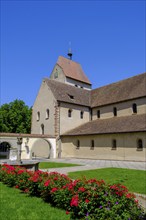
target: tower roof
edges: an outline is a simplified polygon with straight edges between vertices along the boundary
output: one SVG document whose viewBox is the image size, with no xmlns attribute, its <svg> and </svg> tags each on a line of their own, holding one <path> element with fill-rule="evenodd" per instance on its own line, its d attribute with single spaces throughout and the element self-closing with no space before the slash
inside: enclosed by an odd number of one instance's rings
<svg viewBox="0 0 146 220">
<path fill-rule="evenodd" d="M 83 71 L 81 65 L 78 63 L 69 59 L 65 58 L 61 56 L 59 56 L 57 63 L 62 69 L 66 77 L 76 80 L 83 82 L 87 84 L 91 85 L 90 81 L 89 80 Z"/>
</svg>

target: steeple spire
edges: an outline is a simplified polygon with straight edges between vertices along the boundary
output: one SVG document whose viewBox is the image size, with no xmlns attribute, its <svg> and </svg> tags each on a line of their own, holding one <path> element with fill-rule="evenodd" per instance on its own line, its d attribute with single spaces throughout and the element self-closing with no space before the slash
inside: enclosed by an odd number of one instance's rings
<svg viewBox="0 0 146 220">
<path fill-rule="evenodd" d="M 71 42 L 69 42 L 69 47 L 68 52 L 67 56 L 68 55 L 70 60 L 72 60 L 72 54 L 73 56 L 71 48 Z"/>
</svg>

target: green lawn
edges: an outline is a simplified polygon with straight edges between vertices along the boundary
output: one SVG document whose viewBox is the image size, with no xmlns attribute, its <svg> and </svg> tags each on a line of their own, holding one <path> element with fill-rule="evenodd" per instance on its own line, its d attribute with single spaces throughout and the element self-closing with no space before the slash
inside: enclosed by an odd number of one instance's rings
<svg viewBox="0 0 146 220">
<path fill-rule="evenodd" d="M 51 162 L 40 162 L 39 165 L 39 169 L 43 169 L 56 168 L 67 167 L 80 166 L 79 164 L 73 164 L 65 163 Z"/>
<path fill-rule="evenodd" d="M 111 183 L 120 183 L 126 186 L 131 192 L 135 192 L 143 194 L 146 194 L 146 171 L 128 169 L 116 168 L 102 168 L 104 169 L 100 169 L 92 170 L 75 172 L 69 173 L 69 177 L 73 179 L 81 178 L 84 176 L 88 179 L 94 178 L 98 179 L 102 179 L 106 181 L 104 182 Z"/>
<path fill-rule="evenodd" d="M 70 220 L 69 215 L 66 215 L 65 211 L 64 210 L 60 210 L 56 208 L 51 207 L 49 204 L 44 202 L 41 198 L 31 197 L 26 194 L 22 193 L 18 190 L 13 188 L 9 188 L 9 187 L 1 183 L 0 184 L 0 219 L 3 220 Z"/>
</svg>

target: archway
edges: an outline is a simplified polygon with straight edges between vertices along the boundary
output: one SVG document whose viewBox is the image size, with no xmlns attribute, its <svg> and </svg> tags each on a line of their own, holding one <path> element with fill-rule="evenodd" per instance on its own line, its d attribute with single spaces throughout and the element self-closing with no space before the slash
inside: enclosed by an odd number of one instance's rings
<svg viewBox="0 0 146 220">
<path fill-rule="evenodd" d="M 52 154 L 52 147 L 49 141 L 48 141 L 44 139 L 37 139 L 32 146 L 31 151 L 31 153 L 32 157 L 36 157 L 47 158 L 51 158 Z"/>
<path fill-rule="evenodd" d="M 3 141 L 5 142 L 1 142 L 0 145 L 0 159 L 8 159 L 9 157 L 10 150 L 11 146 L 9 142 Z"/>
</svg>

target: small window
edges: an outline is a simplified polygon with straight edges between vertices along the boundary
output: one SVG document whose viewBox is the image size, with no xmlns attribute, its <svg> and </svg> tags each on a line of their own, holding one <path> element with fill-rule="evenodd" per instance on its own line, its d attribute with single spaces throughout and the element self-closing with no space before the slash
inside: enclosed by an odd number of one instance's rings
<svg viewBox="0 0 146 220">
<path fill-rule="evenodd" d="M 117 143 L 116 139 L 113 139 L 112 142 L 112 150 L 116 150 L 117 148 Z"/>
<path fill-rule="evenodd" d="M 91 140 L 91 148 L 89 149 L 93 150 L 95 145 L 94 140 Z"/>
<path fill-rule="evenodd" d="M 49 109 L 47 109 L 46 112 L 46 119 L 49 119 Z"/>
<path fill-rule="evenodd" d="M 38 110 L 37 115 L 37 121 L 41 120 L 40 119 L 40 112 Z"/>
<path fill-rule="evenodd" d="M 80 140 L 77 140 L 77 144 L 76 149 L 79 149 L 80 147 Z"/>
<path fill-rule="evenodd" d="M 143 150 L 143 143 L 142 139 L 138 139 L 137 144 L 137 150 Z"/>
<path fill-rule="evenodd" d="M 55 79 L 58 78 L 58 73 L 57 68 L 55 74 L 54 72 L 54 77 Z"/>
<path fill-rule="evenodd" d="M 44 124 L 41 124 L 41 133 L 43 136 L 44 132 Z"/>
<path fill-rule="evenodd" d="M 72 117 L 72 110 L 70 108 L 68 111 L 68 117 Z"/>
<path fill-rule="evenodd" d="M 79 87 L 83 89 L 83 86 Z"/>
<path fill-rule="evenodd" d="M 80 113 L 80 118 L 83 119 L 84 112 L 82 110 Z"/>
<path fill-rule="evenodd" d="M 117 116 L 117 108 L 115 107 L 114 106 L 113 111 L 114 116 Z"/>
<path fill-rule="evenodd" d="M 100 110 L 97 110 L 97 118 L 100 118 Z"/>
<path fill-rule="evenodd" d="M 135 102 L 132 106 L 133 113 L 137 113 L 137 104 Z"/>
</svg>

